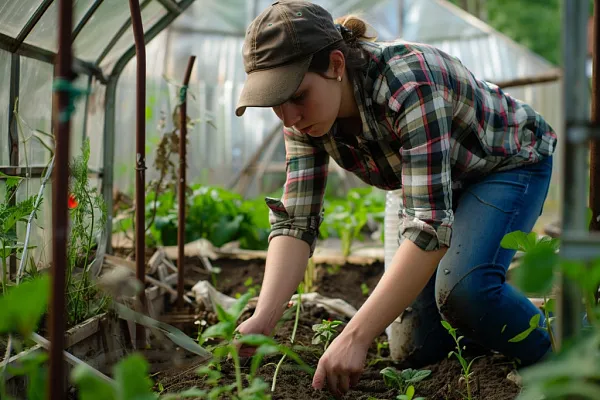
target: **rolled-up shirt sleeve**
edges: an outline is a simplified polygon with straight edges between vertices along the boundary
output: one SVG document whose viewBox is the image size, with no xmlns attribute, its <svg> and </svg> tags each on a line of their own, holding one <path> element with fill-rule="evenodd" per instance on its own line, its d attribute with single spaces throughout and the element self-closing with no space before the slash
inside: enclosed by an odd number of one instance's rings
<svg viewBox="0 0 600 400">
<path fill-rule="evenodd" d="M 323 213 L 323 201 L 328 171 L 329 156 L 324 149 L 316 147 L 307 136 L 292 128 L 284 128 L 284 138 L 286 153 L 286 179 L 281 199 L 266 197 L 266 203 L 270 210 L 269 215 L 271 226 L 269 241 L 276 236 L 291 236 L 304 241 L 309 244 L 311 257 L 315 248 Z"/>
<path fill-rule="evenodd" d="M 423 250 L 430 251 L 450 246 L 454 216 L 452 208 L 452 188 L 450 152 L 451 146 L 452 103 L 447 97 L 447 91 L 432 85 L 423 84 L 414 88 L 401 103 L 395 127 L 401 136 L 403 144 L 400 150 L 402 166 L 402 185 L 403 207 L 399 212 L 401 221 L 399 236 L 410 240 Z"/>
</svg>

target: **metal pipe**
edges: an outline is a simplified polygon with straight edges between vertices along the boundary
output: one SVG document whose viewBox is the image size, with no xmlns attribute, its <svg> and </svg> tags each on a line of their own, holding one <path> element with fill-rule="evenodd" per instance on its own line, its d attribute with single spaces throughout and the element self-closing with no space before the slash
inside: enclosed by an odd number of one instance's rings
<svg viewBox="0 0 600 400">
<path fill-rule="evenodd" d="M 18 102 L 20 87 L 20 56 L 13 53 L 11 56 L 11 65 L 10 78 L 8 120 L 9 127 L 8 132 L 9 160 L 9 167 L 8 175 L 14 175 L 19 172 L 19 152 L 18 127 L 15 110 L 18 106 Z M 16 254 L 11 254 L 9 262 L 9 276 L 16 276 L 17 267 Z M 16 206 L 16 188 L 12 188 L 9 193 L 9 206 Z M 16 238 L 16 227 L 11 231 Z"/>
<path fill-rule="evenodd" d="M 88 10 L 79 22 L 73 31 L 72 36 L 72 41 L 74 42 L 84 27 L 99 7 L 102 4 L 103 0 L 95 0 Z"/>
<path fill-rule="evenodd" d="M 587 191 L 587 174 L 588 141 L 585 136 L 590 134 L 589 119 L 588 97 L 581 94 L 589 92 L 585 69 L 587 54 L 587 20 L 589 3 L 578 0 L 566 0 L 564 8 L 563 21 L 564 99 L 566 138 L 563 158 L 564 172 L 564 182 L 569 182 L 569 190 L 563 190 L 562 234 L 563 238 L 561 252 L 565 258 L 579 258 L 572 250 L 572 238 L 579 233 L 589 230 L 586 223 Z M 581 293 L 576 284 L 566 277 L 561 277 L 562 288 L 558 303 L 559 325 L 557 334 L 560 344 L 576 336 L 579 331 L 581 323 Z M 584 137 L 577 136 L 583 131 Z"/>
<path fill-rule="evenodd" d="M 17 50 L 14 49 L 18 40 L 2 33 L 0 33 L 0 49 L 50 64 L 54 64 L 57 54 L 51 51 L 25 43 L 19 45 Z M 74 57 L 73 60 L 73 67 L 76 72 L 88 75 L 93 75 L 103 84 L 107 83 L 107 79 L 103 74 L 101 69 L 97 65 Z"/>
<path fill-rule="evenodd" d="M 592 45 L 592 61 L 593 65 L 592 78 L 592 99 L 591 122 L 596 126 L 600 124 L 600 91 L 598 77 L 600 66 L 600 0 L 594 0 L 593 26 Z M 600 139 L 592 138 L 590 145 L 590 189 L 589 204 L 591 208 L 593 217 L 589 227 L 590 231 L 600 231 L 600 221 L 598 217 L 600 214 L 600 188 L 597 186 L 600 181 Z"/>
<path fill-rule="evenodd" d="M 136 123 L 136 148 L 135 213 L 135 242 L 136 276 L 143 286 L 145 281 L 145 172 L 146 168 L 145 161 L 145 109 L 146 87 L 146 56 L 143 27 L 140 5 L 138 0 L 129 0 L 131 19 L 136 51 Z M 136 339 L 137 349 L 145 347 L 145 330 L 142 325 L 136 324 Z M 145 294 L 143 290 L 139 294 L 142 308 L 145 309 L 146 303 Z"/>
<path fill-rule="evenodd" d="M 183 84 L 181 90 L 179 111 L 180 121 L 179 160 L 179 174 L 178 213 L 178 272 L 177 295 L 177 304 L 178 308 L 183 308 L 184 304 L 183 293 L 184 295 L 184 267 L 185 261 L 184 256 L 185 234 L 186 176 L 186 154 L 187 132 L 187 89 L 190 79 L 192 70 L 196 57 L 190 55 L 184 77 Z"/>
<path fill-rule="evenodd" d="M 134 56 L 136 51 L 135 46 L 131 46 L 119 59 L 116 63 L 107 81 L 107 85 L 105 99 L 105 121 L 103 139 L 103 170 L 102 191 L 104 200 L 109 214 L 106 223 L 107 242 L 106 247 L 107 254 L 112 252 L 112 223 L 113 185 L 115 133 L 115 110 L 117 86 L 118 80 L 121 74 L 129 62 Z M 144 37 L 146 43 L 148 43 L 170 24 L 178 16 L 170 13 L 164 16 L 147 31 Z M 195 1 L 193 0 L 182 0 L 178 5 L 184 11 Z"/>
<path fill-rule="evenodd" d="M 29 34 L 43 16 L 53 2 L 53 0 L 44 0 L 38 7 L 22 29 L 17 36 L 11 52 L 16 52 Z"/>
<path fill-rule="evenodd" d="M 48 400 L 65 398 L 65 387 L 63 353 L 65 341 L 64 337 L 65 323 L 65 282 L 67 249 L 68 217 L 67 200 L 68 196 L 69 176 L 70 118 L 60 118 L 68 107 L 70 93 L 64 89 L 56 91 L 55 98 L 54 117 L 55 147 L 55 168 L 53 172 L 52 199 L 53 208 L 52 241 L 52 285 L 50 309 L 50 369 L 48 393 Z M 69 82 L 73 80 L 71 38 L 73 5 L 71 0 L 59 0 L 58 7 L 58 52 L 56 68 L 56 78 Z"/>
</svg>

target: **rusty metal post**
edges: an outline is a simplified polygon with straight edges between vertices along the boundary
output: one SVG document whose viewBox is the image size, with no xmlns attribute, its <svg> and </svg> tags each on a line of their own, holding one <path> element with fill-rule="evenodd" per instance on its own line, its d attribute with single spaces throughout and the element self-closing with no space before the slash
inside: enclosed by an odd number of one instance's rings
<svg viewBox="0 0 600 400">
<path fill-rule="evenodd" d="M 68 209 L 67 204 L 69 180 L 70 119 L 69 108 L 71 94 L 67 88 L 55 88 L 54 126 L 55 140 L 55 165 L 53 173 L 52 194 L 53 213 L 52 232 L 52 286 L 50 308 L 50 366 L 49 385 L 47 395 L 50 400 L 65 398 L 65 379 L 63 355 L 64 348 L 65 312 L 65 289 L 68 224 Z M 58 49 L 56 69 L 56 79 L 68 82 L 73 81 L 71 38 L 73 0 L 60 0 L 58 4 Z"/>
<path fill-rule="evenodd" d="M 136 73 L 136 148 L 135 215 L 135 242 L 136 276 L 140 283 L 145 287 L 145 168 L 145 108 L 146 86 L 146 56 L 143 27 L 140 6 L 138 0 L 129 0 L 132 25 L 135 43 L 137 64 Z M 145 330 L 142 325 L 136 324 L 136 345 L 139 350 L 145 346 Z M 139 297 L 142 309 L 146 308 L 145 290 L 141 290 Z"/>
<path fill-rule="evenodd" d="M 600 122 L 600 91 L 598 78 L 598 74 L 600 67 L 600 53 L 599 49 L 600 45 L 600 0 L 594 0 L 593 26 L 592 43 L 592 61 L 593 65 L 592 78 L 592 103 L 591 120 L 592 124 L 598 125 Z M 592 212 L 593 217 L 589 229 L 592 231 L 600 231 L 600 222 L 597 217 L 600 215 L 600 188 L 597 186 L 600 181 L 600 140 L 597 138 L 593 138 L 590 143 L 590 193 L 589 202 Z"/>
<path fill-rule="evenodd" d="M 180 104 L 179 108 L 180 126 L 179 155 L 179 176 L 178 211 L 178 271 L 177 294 L 177 307 L 182 309 L 184 305 L 183 295 L 184 293 L 184 270 L 185 256 L 184 252 L 185 238 L 185 221 L 186 177 L 186 159 L 187 113 L 187 89 L 189 84 L 191 73 L 196 57 L 190 56 L 188 62 L 186 71 L 184 76 L 183 85 L 180 91 Z"/>
</svg>

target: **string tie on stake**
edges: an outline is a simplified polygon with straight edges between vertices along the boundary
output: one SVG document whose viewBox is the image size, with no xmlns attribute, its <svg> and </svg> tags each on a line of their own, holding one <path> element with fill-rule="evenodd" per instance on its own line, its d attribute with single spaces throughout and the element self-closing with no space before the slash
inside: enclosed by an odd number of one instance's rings
<svg viewBox="0 0 600 400">
<path fill-rule="evenodd" d="M 75 111 L 75 104 L 79 97 L 83 95 L 87 96 L 90 92 L 87 89 L 76 87 L 73 82 L 67 79 L 58 77 L 54 79 L 52 89 L 53 87 L 53 92 L 66 92 L 68 96 L 68 102 L 66 108 L 60 111 L 59 117 L 59 121 L 64 123 L 70 121 L 72 116 Z"/>
</svg>

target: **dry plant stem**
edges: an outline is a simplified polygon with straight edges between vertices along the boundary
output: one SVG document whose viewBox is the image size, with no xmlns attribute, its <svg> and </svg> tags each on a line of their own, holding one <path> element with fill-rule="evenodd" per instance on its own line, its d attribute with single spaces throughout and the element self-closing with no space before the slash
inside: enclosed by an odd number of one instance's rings
<svg viewBox="0 0 600 400">
<path fill-rule="evenodd" d="M 293 346 L 298 325 L 300 312 L 301 300 L 301 291 L 298 291 L 298 297 L 296 305 L 296 312 L 294 325 L 290 341 L 292 346 Z M 286 358 L 286 355 L 284 354 L 277 365 L 273 376 L 273 380 L 271 389 L 271 393 L 275 391 L 277 376 L 281 366 Z"/>
<path fill-rule="evenodd" d="M 50 180 L 54 166 L 54 159 L 55 161 L 54 154 L 47 168 L 46 173 L 42 182 L 37 196 L 35 202 L 32 213 L 29 215 L 26 230 L 26 234 L 24 244 L 22 257 L 21 257 L 17 274 L 16 280 L 18 285 L 23 273 L 25 262 L 27 258 L 27 253 L 28 245 L 30 237 L 31 228 L 33 217 L 40 204 L 46 184 Z"/>
</svg>

